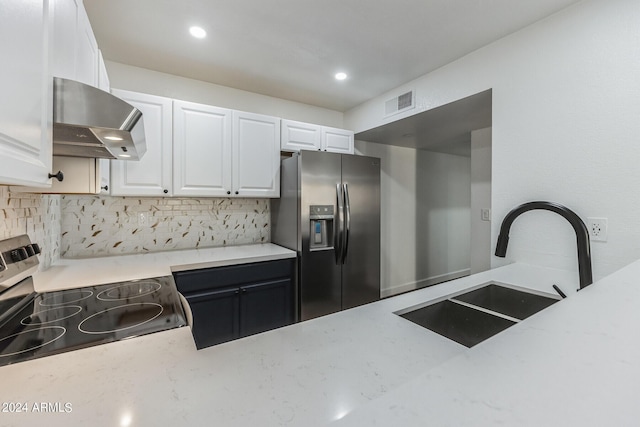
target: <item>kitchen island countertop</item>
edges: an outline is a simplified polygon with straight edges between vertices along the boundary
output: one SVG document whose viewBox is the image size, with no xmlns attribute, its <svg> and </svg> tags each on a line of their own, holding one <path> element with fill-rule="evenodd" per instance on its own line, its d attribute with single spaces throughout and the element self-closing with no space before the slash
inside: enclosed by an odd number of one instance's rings
<svg viewBox="0 0 640 427">
<path fill-rule="evenodd" d="M 305 426 L 334 424 L 351 426 L 390 425 L 636 425 L 640 411 L 635 399 L 640 393 L 640 347 L 636 342 L 640 334 L 640 288 L 637 284 L 639 261 L 577 293 L 577 273 L 517 263 L 349 310 L 197 351 L 187 327 L 1 367 L 2 383 L 0 401 L 32 405 L 44 402 L 62 410 L 43 412 L 0 413 L 0 425 L 46 425 L 50 426 L 101 425 L 132 426 L 136 425 Z M 469 349 L 396 316 L 393 312 L 491 280 L 552 292 L 552 284 L 558 284 L 570 297 Z"/>
</svg>

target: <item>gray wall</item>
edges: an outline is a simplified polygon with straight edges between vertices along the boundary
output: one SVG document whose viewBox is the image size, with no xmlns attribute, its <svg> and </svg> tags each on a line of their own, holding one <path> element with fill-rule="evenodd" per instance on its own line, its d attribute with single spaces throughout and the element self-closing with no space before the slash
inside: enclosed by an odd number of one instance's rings
<svg viewBox="0 0 640 427">
<path fill-rule="evenodd" d="M 356 141 L 356 153 L 381 158 L 381 293 L 383 297 L 411 290 L 469 273 L 470 233 L 470 158 L 397 147 L 361 141 Z"/>
</svg>

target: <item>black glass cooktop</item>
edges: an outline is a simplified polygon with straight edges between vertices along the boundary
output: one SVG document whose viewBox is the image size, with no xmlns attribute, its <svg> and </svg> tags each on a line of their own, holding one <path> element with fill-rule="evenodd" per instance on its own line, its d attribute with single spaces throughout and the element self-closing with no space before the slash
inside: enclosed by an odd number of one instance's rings
<svg viewBox="0 0 640 427">
<path fill-rule="evenodd" d="M 76 289 L 35 294 L 34 298 L 26 301 L 24 307 L 0 327 L 0 366 L 45 356 L 184 326 L 186 322 L 175 284 L 171 275 L 155 278 L 107 284 Z"/>
</svg>

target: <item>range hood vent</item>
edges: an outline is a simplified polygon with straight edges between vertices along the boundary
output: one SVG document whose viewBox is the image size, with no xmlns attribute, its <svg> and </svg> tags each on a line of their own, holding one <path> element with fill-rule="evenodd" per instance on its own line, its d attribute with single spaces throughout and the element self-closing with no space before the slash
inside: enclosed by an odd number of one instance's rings
<svg viewBox="0 0 640 427">
<path fill-rule="evenodd" d="M 388 117 L 410 109 L 414 108 L 415 104 L 415 100 L 414 91 L 412 90 L 386 101 L 385 104 L 385 117 Z"/>
<path fill-rule="evenodd" d="M 117 97 L 109 93 L 77 81 L 54 77 L 53 134 L 53 155 L 128 160 L 139 160 L 147 151 L 142 113 L 136 108 Z"/>
</svg>

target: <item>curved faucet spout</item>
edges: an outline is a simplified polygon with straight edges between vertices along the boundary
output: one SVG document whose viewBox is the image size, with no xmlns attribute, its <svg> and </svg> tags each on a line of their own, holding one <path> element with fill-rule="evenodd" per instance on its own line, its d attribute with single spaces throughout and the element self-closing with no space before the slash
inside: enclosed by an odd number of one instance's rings
<svg viewBox="0 0 640 427">
<path fill-rule="evenodd" d="M 509 232 L 512 224 L 517 217 L 523 213 L 532 210 L 547 210 L 558 214 L 567 220 L 572 226 L 576 234 L 578 256 L 580 287 L 581 289 L 593 283 L 589 236 L 587 228 L 582 220 L 573 211 L 562 205 L 550 202 L 540 201 L 536 201 L 523 204 L 511 210 L 505 217 L 502 223 L 496 247 L 495 255 L 499 257 L 505 257 L 509 239 Z"/>
</svg>

